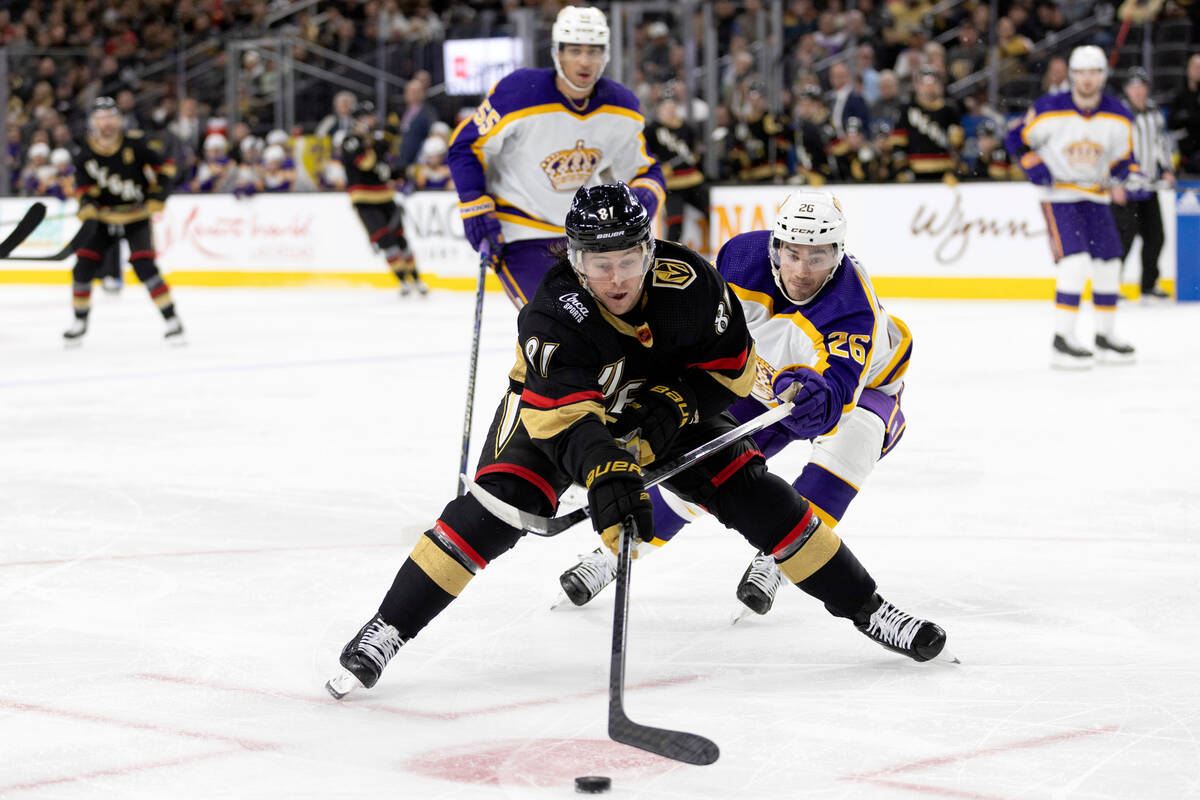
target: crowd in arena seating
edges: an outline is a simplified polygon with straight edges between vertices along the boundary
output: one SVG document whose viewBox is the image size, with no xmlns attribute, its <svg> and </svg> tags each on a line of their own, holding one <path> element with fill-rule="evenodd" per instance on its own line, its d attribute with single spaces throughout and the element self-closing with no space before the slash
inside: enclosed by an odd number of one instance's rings
<svg viewBox="0 0 1200 800">
<path fill-rule="evenodd" d="M 1020 169 L 997 161 L 1005 125 L 1043 92 L 1068 89 L 1065 55 L 1077 44 L 1099 43 L 1119 57 L 1109 90 L 1119 92 L 1124 68 L 1142 64 L 1154 74 L 1153 91 L 1177 140 L 1181 172 L 1200 174 L 1200 59 L 1191 31 L 1200 31 L 1200 3 L 1195 0 L 1123 0 L 1119 6 L 1085 0 L 1003 0 L 994 24 L 986 2 L 938 3 L 927 0 L 784 0 L 779 70 L 767 45 L 776 28 L 765 0 L 716 0 L 711 6 L 719 69 L 715 104 L 687 94 L 682 20 L 668 12 L 652 11 L 640 16 L 623 75 L 652 121 L 665 101 L 675 104 L 698 133 L 699 149 L 710 151 L 708 181 L 808 183 L 921 180 L 911 157 L 906 108 L 950 109 L 948 163 L 940 179 L 1020 179 Z M 177 191 L 253 193 L 338 189 L 337 134 L 348 129 L 355 97 L 328 82 L 303 93 L 295 130 L 279 130 L 270 111 L 280 84 L 279 62 L 252 49 L 242 50 L 237 114 L 227 106 L 224 40 L 284 32 L 297 38 L 291 57 L 334 74 L 342 67 L 336 57 L 373 58 L 386 49 L 385 67 L 408 81 L 381 122 L 393 144 L 393 166 L 408 190 L 448 186 L 443 152 L 451 130 L 475 98 L 449 98 L 439 92 L 442 38 L 513 33 L 513 10 L 531 8 L 545 31 L 562 3 L 555 0 L 484 0 L 467 4 L 421 0 L 328 0 L 290 14 L 285 0 L 27 0 L 0 10 L 0 35 L 9 62 L 8 157 L 12 194 L 68 196 L 75 143 L 85 134 L 87 110 L 95 96 L 112 95 L 124 113 L 126 129 L 142 131 L 180 165 Z M 989 79 L 980 73 L 994 56 L 999 65 L 997 104 L 989 103 Z M 1059 42 L 1053 38 L 1093 19 L 1107 21 Z M 1140 64 L 1147 30 L 1155 63 Z M 697 13 L 695 42 L 703 49 L 703 14 Z M 988 48 L 993 24 L 997 45 Z M 548 49 L 537 63 L 549 65 Z"/>
</svg>

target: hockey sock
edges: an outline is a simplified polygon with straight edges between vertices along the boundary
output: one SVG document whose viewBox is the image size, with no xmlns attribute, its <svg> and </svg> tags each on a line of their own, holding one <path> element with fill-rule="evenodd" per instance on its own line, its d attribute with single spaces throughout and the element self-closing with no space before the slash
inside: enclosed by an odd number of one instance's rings
<svg viewBox="0 0 1200 800">
<path fill-rule="evenodd" d="M 379 609 L 385 621 L 397 628 L 405 639 L 413 637 L 458 596 L 477 572 L 488 564 L 454 531 L 440 519 L 432 529 L 425 532 L 398 572 Z"/>
<path fill-rule="evenodd" d="M 1057 264 L 1055 326 L 1055 333 L 1067 337 L 1074 336 L 1081 296 L 1091 260 L 1087 253 L 1075 253 L 1060 260 Z"/>
<path fill-rule="evenodd" d="M 875 591 L 875 582 L 850 550 L 831 528 L 810 512 L 772 552 L 781 572 L 802 590 L 821 601 L 833 615 L 851 617 Z"/>
<path fill-rule="evenodd" d="M 818 464 L 809 463 L 804 468 L 799 478 L 792 484 L 799 494 L 809 500 L 810 508 L 830 529 L 835 528 L 851 502 L 857 496 L 857 489 L 852 485 Z"/>
<path fill-rule="evenodd" d="M 76 318 L 86 320 L 90 312 L 90 299 L 92 288 L 91 282 L 83 283 L 77 282 L 73 282 L 72 287 L 72 299 L 74 314 Z"/>
<path fill-rule="evenodd" d="M 1093 303 L 1096 314 L 1096 332 L 1101 335 L 1110 336 L 1115 326 L 1115 315 L 1119 291 L 1121 260 L 1097 260 L 1093 262 Z"/>
<path fill-rule="evenodd" d="M 164 319 L 169 319 L 175 316 L 175 311 L 169 287 L 157 273 L 143 281 L 151 298 L 160 311 Z"/>
</svg>

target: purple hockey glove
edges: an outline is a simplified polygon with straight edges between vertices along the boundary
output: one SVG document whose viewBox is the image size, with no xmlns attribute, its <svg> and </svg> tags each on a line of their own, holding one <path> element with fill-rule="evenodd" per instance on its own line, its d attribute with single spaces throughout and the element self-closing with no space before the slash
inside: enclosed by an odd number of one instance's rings
<svg viewBox="0 0 1200 800">
<path fill-rule="evenodd" d="M 646 209 L 652 220 L 659 208 L 659 201 L 657 195 L 649 189 L 641 186 L 631 186 L 630 188 L 639 201 Z"/>
<path fill-rule="evenodd" d="M 826 433 L 834 427 L 840 417 L 840 408 L 836 403 L 827 381 L 821 374 L 810 368 L 801 367 L 779 373 L 774 379 L 773 388 L 777 396 L 783 400 L 791 400 L 794 404 L 791 414 L 779 422 L 798 439 L 812 439 Z"/>
<path fill-rule="evenodd" d="M 1053 184 L 1053 178 L 1049 169 L 1035 152 L 1031 151 L 1022 156 L 1020 164 L 1030 182 L 1042 186 L 1048 186 Z"/>
<path fill-rule="evenodd" d="M 473 200 L 459 203 L 459 208 L 463 223 L 465 236 L 472 248 L 481 253 L 486 251 L 498 258 L 502 250 L 504 241 L 499 220 L 496 216 L 494 200 L 486 194 Z"/>
</svg>

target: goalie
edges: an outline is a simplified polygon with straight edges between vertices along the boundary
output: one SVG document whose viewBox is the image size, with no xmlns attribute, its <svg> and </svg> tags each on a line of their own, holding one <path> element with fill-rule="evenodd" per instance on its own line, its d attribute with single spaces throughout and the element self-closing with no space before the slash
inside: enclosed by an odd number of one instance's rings
<svg viewBox="0 0 1200 800">
<path fill-rule="evenodd" d="M 627 185 L 618 183 L 578 189 L 565 222 L 568 247 L 518 316 L 518 358 L 510 373 L 510 389 L 499 404 L 474 478 L 480 487 L 505 502 L 539 516 L 553 513 L 561 495 L 574 481 L 586 486 L 593 525 L 608 545 L 615 548 L 621 523 L 632 516 L 640 540 L 654 538 L 653 506 L 643 484 L 642 467 L 670 460 L 736 427 L 726 408 L 749 393 L 755 379 L 756 356 L 740 303 L 720 276 L 702 257 L 681 245 L 652 238 L 650 214 Z M 766 470 L 763 454 L 744 437 L 667 481 L 676 494 L 704 507 L 773 559 L 787 578 L 882 646 L 923 662 L 939 655 L 947 637 L 938 625 L 910 616 L 878 596 L 874 580 L 849 549 L 791 485 Z M 454 600 L 481 570 L 516 544 L 524 532 L 495 518 L 470 492 L 451 501 L 399 569 L 376 614 L 346 643 L 339 660 L 345 671 L 326 683 L 328 692 L 339 698 L 357 686 L 374 687 L 390 658 Z"/>
</svg>

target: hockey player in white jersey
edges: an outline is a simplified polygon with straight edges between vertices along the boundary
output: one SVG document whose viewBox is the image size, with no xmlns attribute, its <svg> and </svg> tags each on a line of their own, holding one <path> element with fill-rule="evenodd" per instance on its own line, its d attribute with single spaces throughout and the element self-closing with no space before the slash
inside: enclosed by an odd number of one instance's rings
<svg viewBox="0 0 1200 800">
<path fill-rule="evenodd" d="M 810 459 L 793 485 L 825 523 L 835 528 L 879 460 L 893 449 L 906 428 L 899 402 L 913 342 L 906 324 L 885 312 L 862 265 L 845 250 L 846 220 L 835 198 L 820 191 L 798 191 L 788 196 L 777 211 L 772 230 L 748 232 L 731 238 L 718 253 L 716 267 L 740 300 L 757 351 L 756 382 L 750 395 L 734 403 L 728 411 L 741 423 L 788 398 L 796 404 L 790 416 L 752 436 L 762 455 L 769 458 L 794 441 L 813 440 Z M 559 577 L 564 592 L 576 606 L 588 602 L 615 577 L 616 559 L 601 547 Z M 760 554 L 748 566 L 735 593 L 740 601 L 757 614 L 767 614 L 784 579 L 771 557 Z M 650 491 L 654 506 L 655 544 L 662 545 L 702 511 L 654 487 Z"/>
<path fill-rule="evenodd" d="M 1123 250 L 1109 203 L 1126 204 L 1126 184 L 1137 185 L 1140 172 L 1132 150 L 1132 118 L 1121 100 L 1103 91 L 1108 60 L 1099 46 L 1076 47 L 1069 59 L 1071 91 L 1043 95 L 1006 137 L 1006 147 L 1023 168 L 1029 180 L 1040 187 L 1041 203 L 1056 269 L 1055 328 L 1051 354 L 1052 366 L 1076 370 L 1091 367 L 1096 357 L 1076 336 L 1078 311 L 1084 287 L 1090 272 L 1095 313 L 1095 349 L 1104 363 L 1130 363 L 1136 351 L 1114 333 Z"/>
<path fill-rule="evenodd" d="M 471 118 L 464 120 L 452 135 L 447 160 L 459 199 L 465 234 L 472 247 L 488 258 L 509 298 L 519 307 L 532 296 L 540 280 L 556 260 L 555 248 L 565 243 L 563 222 L 576 189 L 617 180 L 627 183 L 653 218 L 665 197 L 662 171 L 646 147 L 643 118 L 636 95 L 620 84 L 602 76 L 609 57 L 609 28 L 604 14 L 597 9 L 568 6 L 559 12 L 551 32 L 555 69 L 518 69 L 497 82 Z"/>
</svg>

